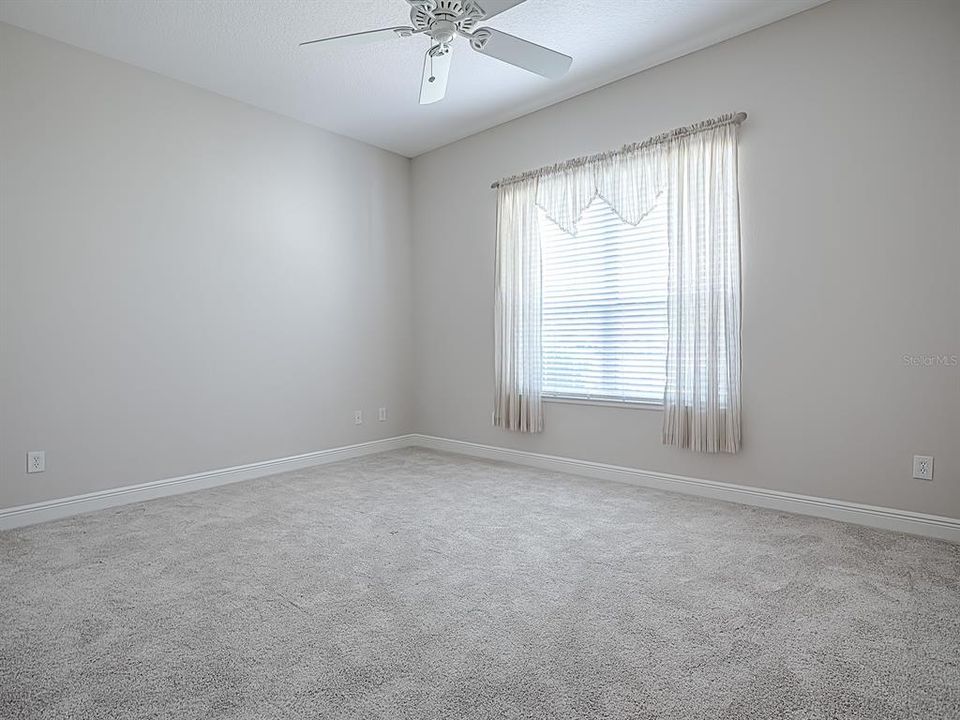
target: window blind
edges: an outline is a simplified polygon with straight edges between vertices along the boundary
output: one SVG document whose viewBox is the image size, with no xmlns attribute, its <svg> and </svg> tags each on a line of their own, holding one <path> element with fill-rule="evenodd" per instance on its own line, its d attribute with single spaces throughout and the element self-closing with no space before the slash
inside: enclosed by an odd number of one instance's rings
<svg viewBox="0 0 960 720">
<path fill-rule="evenodd" d="M 575 237 L 568 234 L 540 212 L 542 267 L 542 339 L 543 391 L 546 396 L 628 402 L 663 403 L 667 344 L 667 286 L 668 258 L 666 202 L 662 199 L 636 228 L 622 221 L 604 200 L 596 198 L 581 217 Z"/>
</svg>

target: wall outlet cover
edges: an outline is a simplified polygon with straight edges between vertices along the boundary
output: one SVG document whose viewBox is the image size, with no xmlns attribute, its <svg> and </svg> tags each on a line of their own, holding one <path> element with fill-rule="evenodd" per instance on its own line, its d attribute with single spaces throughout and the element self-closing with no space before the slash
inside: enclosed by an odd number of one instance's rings
<svg viewBox="0 0 960 720">
<path fill-rule="evenodd" d="M 933 480 L 933 472 L 934 458 L 931 456 L 920 456 L 918 455 L 913 457 L 913 475 L 914 479 Z"/>
<path fill-rule="evenodd" d="M 27 454 L 27 473 L 39 473 L 45 471 L 45 451 L 29 451 Z"/>
</svg>

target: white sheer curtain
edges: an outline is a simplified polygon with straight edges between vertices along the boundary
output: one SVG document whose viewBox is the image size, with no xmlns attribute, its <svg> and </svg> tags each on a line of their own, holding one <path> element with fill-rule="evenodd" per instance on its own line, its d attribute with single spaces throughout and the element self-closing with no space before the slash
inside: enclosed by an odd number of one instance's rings
<svg viewBox="0 0 960 720">
<path fill-rule="evenodd" d="M 737 169 L 737 125 L 729 123 L 679 137 L 671 143 L 668 170 L 668 240 L 669 246 L 668 337 L 662 442 L 701 452 L 739 452 L 741 442 L 740 373 L 740 244 Z"/>
<path fill-rule="evenodd" d="M 605 154 L 578 159 L 508 179 L 499 184 L 495 314 L 496 390 L 495 425 L 508 429 L 535 433 L 542 430 L 541 369 L 541 277 L 538 208 L 569 234 L 576 236 L 577 222 L 595 197 L 601 196 L 623 221 L 636 226 L 658 202 L 668 203 L 669 225 L 668 349 L 662 442 L 702 452 L 737 452 L 740 447 L 740 304 L 739 215 L 737 183 L 737 132 L 744 113 L 719 117 Z"/>
<path fill-rule="evenodd" d="M 581 161 L 577 160 L 555 166 L 540 175 L 536 198 L 537 205 L 562 229 L 571 235 L 576 235 L 577 224 L 585 210 L 597 196 L 602 197 L 624 222 L 636 226 L 650 212 L 663 190 L 665 181 L 665 145 L 658 143 L 651 145 L 636 145 Z"/>
<path fill-rule="evenodd" d="M 541 262 L 538 213 L 536 202 L 537 177 L 500 186 L 498 194 L 497 225 L 497 246 L 495 276 L 495 397 L 494 425 L 505 429 L 526 432 L 541 432 L 543 425 L 542 406 L 541 335 Z"/>
</svg>

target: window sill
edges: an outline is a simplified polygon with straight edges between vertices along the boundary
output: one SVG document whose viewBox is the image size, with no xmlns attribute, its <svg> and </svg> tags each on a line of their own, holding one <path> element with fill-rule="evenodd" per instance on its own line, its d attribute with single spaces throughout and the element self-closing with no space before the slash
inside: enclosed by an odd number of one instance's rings
<svg viewBox="0 0 960 720">
<path fill-rule="evenodd" d="M 597 406 L 629 409 L 633 409 L 657 411 L 662 411 L 663 407 L 662 403 L 656 403 L 633 401 L 624 401 L 582 398 L 569 396 L 553 395 L 542 395 L 542 401 L 550 403 Z"/>
</svg>

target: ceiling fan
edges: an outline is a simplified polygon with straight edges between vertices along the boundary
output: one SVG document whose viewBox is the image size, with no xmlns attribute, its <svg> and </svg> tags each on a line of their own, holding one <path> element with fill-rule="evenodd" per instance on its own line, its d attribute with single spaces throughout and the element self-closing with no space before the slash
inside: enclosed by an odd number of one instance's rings
<svg viewBox="0 0 960 720">
<path fill-rule="evenodd" d="M 572 62 L 572 57 L 497 30 L 477 25 L 526 0 L 406 0 L 411 7 L 410 14 L 411 26 L 392 27 L 325 38 L 299 43 L 303 46 L 319 43 L 335 43 L 341 46 L 354 46 L 397 37 L 425 36 L 430 39 L 430 46 L 425 54 L 420 94 L 420 104 L 431 104 L 444 98 L 451 59 L 451 44 L 457 34 L 466 38 L 473 50 L 547 78 L 557 78 L 565 74 Z"/>
</svg>

